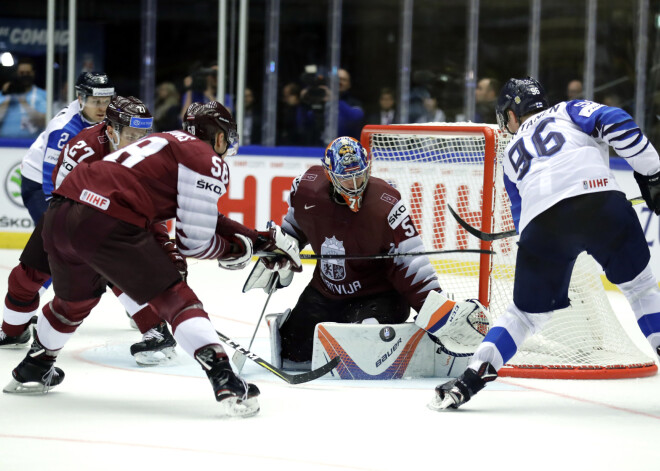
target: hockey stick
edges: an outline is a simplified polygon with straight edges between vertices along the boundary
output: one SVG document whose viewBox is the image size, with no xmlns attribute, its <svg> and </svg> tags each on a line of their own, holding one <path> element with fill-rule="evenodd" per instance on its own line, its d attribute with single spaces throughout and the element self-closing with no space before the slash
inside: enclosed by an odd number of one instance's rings
<svg viewBox="0 0 660 471">
<path fill-rule="evenodd" d="M 276 271 L 269 281 L 269 285 L 267 287 L 268 295 L 262 310 L 258 321 L 256 325 L 249 344 L 247 350 L 251 348 L 257 332 L 272 294 L 276 291 L 276 287 L 279 275 Z M 241 372 L 246 361 L 246 357 L 243 353 L 238 350 L 237 349 L 232 357 L 232 361 L 236 367 L 239 374 Z"/>
<path fill-rule="evenodd" d="M 489 233 L 483 232 L 471 226 L 458 215 L 451 206 L 452 205 L 447 205 L 450 212 L 456 221 L 469 233 L 473 235 L 479 239 L 483 241 L 492 241 L 515 236 L 518 233 L 515 229 L 507 231 L 496 233 Z"/>
<path fill-rule="evenodd" d="M 454 249 L 452 250 L 443 250 L 420 252 L 396 253 L 361 255 L 323 254 L 308 254 L 300 253 L 300 259 L 321 260 L 334 260 L 365 259 L 375 260 L 376 259 L 385 259 L 401 257 L 456 253 L 496 254 L 493 250 L 470 249 Z M 272 252 L 258 252 L 253 254 L 258 257 L 272 257 L 279 254 Z"/>
<path fill-rule="evenodd" d="M 216 330 L 218 336 L 222 342 L 239 351 L 248 358 L 252 360 L 259 365 L 282 379 L 289 384 L 299 384 L 311 381 L 318 378 L 322 377 L 336 367 L 340 361 L 339 355 L 321 367 L 311 371 L 304 373 L 292 375 L 287 373 L 280 369 L 275 367 L 261 358 L 257 355 L 244 348 L 220 332 Z"/>
<path fill-rule="evenodd" d="M 447 205 L 450 212 L 455 219 L 466 231 L 483 241 L 492 241 L 515 236 L 517 233 L 516 229 L 497 233 L 489 233 L 483 232 L 471 226 L 457 214 L 451 206 Z M 628 200 L 633 206 L 644 202 L 644 199 L 640 196 Z"/>
</svg>

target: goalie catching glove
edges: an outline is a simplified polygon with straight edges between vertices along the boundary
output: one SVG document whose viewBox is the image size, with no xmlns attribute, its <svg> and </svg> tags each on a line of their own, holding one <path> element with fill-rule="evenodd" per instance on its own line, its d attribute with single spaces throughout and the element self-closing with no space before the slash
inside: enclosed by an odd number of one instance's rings
<svg viewBox="0 0 660 471">
<path fill-rule="evenodd" d="M 430 291 L 416 319 L 415 324 L 438 339 L 450 355 L 473 354 L 491 326 L 490 313 L 478 300 L 474 299 L 458 302 L 452 301 L 440 292 Z"/>
</svg>

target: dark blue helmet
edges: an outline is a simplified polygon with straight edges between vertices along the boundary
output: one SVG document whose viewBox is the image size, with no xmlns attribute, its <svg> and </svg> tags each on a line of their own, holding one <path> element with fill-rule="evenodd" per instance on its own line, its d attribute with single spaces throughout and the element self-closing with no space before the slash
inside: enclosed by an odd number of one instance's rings
<svg viewBox="0 0 660 471">
<path fill-rule="evenodd" d="M 547 109 L 549 105 L 545 91 L 541 84 L 535 79 L 531 77 L 520 79 L 510 78 L 504 85 L 499 95 L 496 108 L 496 114 L 499 126 L 503 130 L 508 131 L 507 125 L 508 121 L 507 116 L 507 110 L 512 110 L 517 118 Z"/>
<path fill-rule="evenodd" d="M 75 86 L 78 95 L 91 96 L 107 96 L 111 97 L 115 95 L 115 91 L 114 87 L 105 73 L 87 72 L 83 72 L 78 76 Z"/>
</svg>

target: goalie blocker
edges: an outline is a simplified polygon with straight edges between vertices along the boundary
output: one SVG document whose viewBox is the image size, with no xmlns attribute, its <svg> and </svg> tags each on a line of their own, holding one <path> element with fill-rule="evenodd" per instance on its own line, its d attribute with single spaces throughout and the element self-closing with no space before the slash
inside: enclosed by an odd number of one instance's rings
<svg viewBox="0 0 660 471">
<path fill-rule="evenodd" d="M 490 324 L 488 311 L 476 301 L 455 302 L 436 292 L 431 291 L 415 322 L 388 325 L 362 324 L 318 323 L 314 332 L 312 361 L 310 365 L 283 365 L 279 356 L 279 325 L 287 313 L 267 316 L 271 337 L 271 347 L 272 363 L 285 369 L 300 366 L 314 369 L 326 363 L 329 359 L 339 356 L 340 362 L 327 378 L 373 380 L 424 377 L 457 377 L 466 367 L 472 355 L 487 332 Z"/>
</svg>

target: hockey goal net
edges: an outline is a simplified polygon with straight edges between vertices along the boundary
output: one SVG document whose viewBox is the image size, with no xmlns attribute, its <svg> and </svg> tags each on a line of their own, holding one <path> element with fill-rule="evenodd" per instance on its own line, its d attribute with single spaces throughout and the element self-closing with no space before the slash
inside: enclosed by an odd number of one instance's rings
<svg viewBox="0 0 660 471">
<path fill-rule="evenodd" d="M 488 242 L 475 238 L 458 225 L 447 209 L 448 204 L 469 224 L 484 232 L 499 232 L 514 229 L 507 196 L 504 189 L 501 159 L 510 136 L 492 125 L 465 123 L 431 123 L 422 125 L 367 126 L 362 130 L 361 143 L 371 151 L 373 159 L 372 174 L 390 182 L 400 191 L 428 250 L 459 249 L 492 249 L 496 254 L 449 254 L 431 257 L 442 287 L 459 299 L 478 297 L 490 310 L 494 318 L 503 315 L 512 299 L 517 237 Z M 576 263 L 570 285 L 571 307 L 555 312 L 543 331 L 527 340 L 514 357 L 500 371 L 500 376 L 589 379 L 651 376 L 657 372 L 656 364 L 636 347 L 619 322 L 607 298 L 600 275 L 601 269 L 589 255 L 581 254 Z"/>
</svg>

